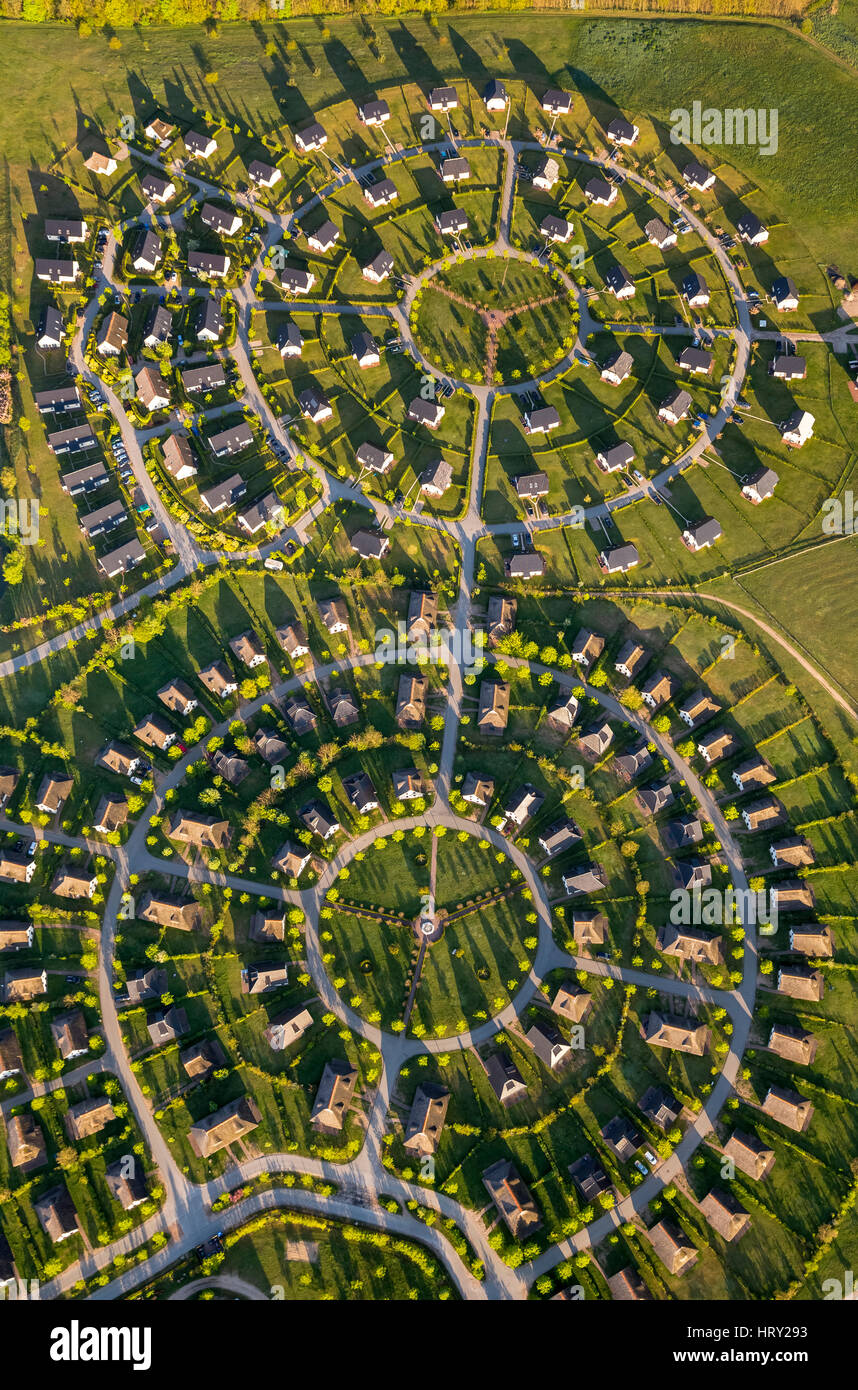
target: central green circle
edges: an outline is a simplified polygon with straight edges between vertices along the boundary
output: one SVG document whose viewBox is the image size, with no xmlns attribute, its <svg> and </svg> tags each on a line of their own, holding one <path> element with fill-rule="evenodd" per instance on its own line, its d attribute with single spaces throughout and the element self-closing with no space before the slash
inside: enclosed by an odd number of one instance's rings
<svg viewBox="0 0 858 1390">
<path fill-rule="evenodd" d="M 408 1027 L 409 1035 L 444 1038 L 480 1025 L 500 1012 L 520 989 L 532 965 L 538 934 L 535 908 L 526 881 L 507 855 L 478 836 L 449 830 L 437 840 L 435 911 L 445 922 L 442 938 L 426 948 Z M 414 977 L 420 941 L 416 927 L 430 887 L 432 832 L 399 831 L 392 830 L 349 864 L 346 877 L 340 876 L 321 911 L 319 924 L 323 956 L 329 974 L 344 1001 L 385 1030 L 401 1031 Z"/>
<path fill-rule="evenodd" d="M 411 328 L 424 357 L 445 372 L 468 381 L 501 383 L 532 379 L 548 370 L 574 348 L 578 319 L 576 302 L 561 280 L 547 267 L 513 257 L 489 256 L 472 258 L 441 268 L 424 283 L 412 306 Z M 493 361 L 489 360 L 492 333 L 497 338 Z"/>
</svg>

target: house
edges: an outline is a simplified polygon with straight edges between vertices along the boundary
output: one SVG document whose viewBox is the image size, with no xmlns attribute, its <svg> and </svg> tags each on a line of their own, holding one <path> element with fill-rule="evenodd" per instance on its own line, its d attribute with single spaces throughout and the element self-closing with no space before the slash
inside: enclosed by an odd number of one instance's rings
<svg viewBox="0 0 858 1390">
<path fill-rule="evenodd" d="M 239 786 L 250 774 L 250 766 L 248 762 L 234 753 L 228 754 L 221 749 L 216 749 L 206 755 L 209 762 L 215 774 L 223 779 L 233 787 Z"/>
<path fill-rule="evenodd" d="M 466 773 L 462 787 L 462 799 L 470 804 L 482 807 L 489 805 L 494 796 L 495 784 L 494 779 L 486 774 L 471 771 Z"/>
<path fill-rule="evenodd" d="M 429 105 L 431 110 L 445 112 L 458 108 L 458 96 L 455 88 L 451 86 L 433 88 L 429 94 Z"/>
<path fill-rule="evenodd" d="M 622 117 L 616 117 L 607 125 L 606 133 L 608 140 L 615 144 L 626 146 L 631 146 L 637 141 L 639 134 L 638 127 Z"/>
<path fill-rule="evenodd" d="M 313 1024 L 313 1016 L 306 1007 L 296 1006 L 270 1023 L 263 1032 L 270 1047 L 275 1051 L 282 1051 L 303 1036 Z"/>
<path fill-rule="evenodd" d="M 46 305 L 43 310 L 38 325 L 36 336 L 36 342 L 38 347 L 43 350 L 49 350 L 61 347 L 64 340 L 64 317 L 54 305 Z M 76 387 L 66 388 L 78 396 Z M 40 395 L 52 393 L 36 393 L 37 404 Z"/>
<path fill-rule="evenodd" d="M 350 692 L 342 688 L 336 687 L 329 691 L 327 697 L 327 704 L 333 722 L 338 729 L 344 728 L 359 722 L 360 712 L 354 697 Z"/>
<path fill-rule="evenodd" d="M 240 973 L 241 992 L 245 994 L 256 995 L 285 987 L 288 982 L 288 963 L 284 963 L 246 966 Z"/>
<path fill-rule="evenodd" d="M 304 340 L 298 327 L 291 319 L 286 325 L 279 330 L 276 342 L 281 357 L 300 357 L 302 353 Z"/>
<path fill-rule="evenodd" d="M 358 1072 L 349 1062 L 341 1060 L 333 1060 L 326 1063 L 312 1108 L 311 1121 L 314 1127 L 324 1132 L 337 1132 L 342 1131 L 346 1115 L 353 1099 L 358 1079 Z"/>
<path fill-rule="evenodd" d="M 773 1150 L 767 1148 L 757 1136 L 736 1129 L 722 1150 L 724 1155 L 732 1160 L 737 1168 L 748 1176 L 758 1181 L 764 1179 L 769 1173 L 774 1164 L 776 1155 Z"/>
<path fill-rule="evenodd" d="M 143 226 L 138 229 L 130 259 L 133 269 L 138 272 L 152 274 L 163 259 L 163 244 L 161 238 L 154 229 Z"/>
<path fill-rule="evenodd" d="M 380 532 L 361 529 L 354 533 L 350 540 L 351 549 L 363 559 L 382 559 L 391 545 L 389 537 Z"/>
<path fill-rule="evenodd" d="M 7 971 L 4 977 L 2 995 L 4 1003 L 8 1005 L 24 1003 L 47 993 L 47 976 L 45 971 L 33 967 Z M 0 865 L 8 856 L 0 854 Z"/>
<path fill-rule="evenodd" d="M 648 241 L 657 248 L 662 250 L 677 245 L 677 235 L 660 218 L 656 217 L 647 222 L 644 229 Z"/>
<path fill-rule="evenodd" d="M 387 101 L 380 99 L 374 99 L 362 103 L 358 108 L 359 121 L 368 126 L 375 126 L 382 125 L 390 119 L 391 113 Z"/>
<path fill-rule="evenodd" d="M 386 251 L 382 250 L 369 262 L 360 268 L 363 278 L 373 283 L 380 284 L 389 277 L 394 267 L 394 261 L 392 255 Z"/>
<path fill-rule="evenodd" d="M 547 214 L 540 223 L 540 232 L 547 240 L 556 243 L 566 243 L 570 240 L 573 233 L 574 227 L 572 222 L 553 214 Z"/>
<path fill-rule="evenodd" d="M 539 834 L 539 844 L 546 856 L 553 857 L 573 847 L 581 841 L 582 837 L 581 831 L 575 822 L 569 818 L 560 818 Z"/>
<path fill-rule="evenodd" d="M 191 688 L 187 682 L 181 679 L 173 679 L 160 689 L 157 693 L 158 697 L 170 711 L 186 718 L 198 706 L 198 702 Z"/>
<path fill-rule="evenodd" d="M 66 285 L 75 283 L 79 274 L 79 263 L 75 260 L 37 258 L 35 262 L 35 275 L 40 281 L 56 285 Z"/>
<path fill-rule="evenodd" d="M 124 1211 L 132 1210 L 147 1200 L 149 1195 L 143 1175 L 137 1171 L 130 1173 L 126 1172 L 126 1164 L 122 1158 L 105 1168 L 104 1178 L 113 1198 L 117 1201 Z"/>
<path fill-rule="evenodd" d="M 544 94 L 541 103 L 542 110 L 556 117 L 562 114 L 567 114 L 571 111 L 573 100 L 571 93 L 559 90 L 551 89 Z"/>
<path fill-rule="evenodd" d="M 527 1094 L 527 1087 L 518 1069 L 504 1050 L 499 1050 L 492 1053 L 483 1063 L 487 1079 L 496 1097 L 504 1106 L 508 1106 L 524 1098 Z"/>
<path fill-rule="evenodd" d="M 497 736 L 501 735 L 506 729 L 509 713 L 510 687 L 506 681 L 483 680 L 480 687 L 477 717 L 477 726 L 480 732 Z"/>
<path fill-rule="evenodd" d="M 644 788 L 640 789 L 636 794 L 636 802 L 643 813 L 647 815 L 657 815 L 674 800 L 674 790 L 667 781 L 657 781 Z"/>
<path fill-rule="evenodd" d="M 710 863 L 706 860 L 697 857 L 693 857 L 686 860 L 681 860 L 677 862 L 675 870 L 675 880 L 680 887 L 687 891 L 709 886 L 712 880 L 712 871 Z"/>
<path fill-rule="evenodd" d="M 700 1056 L 707 1050 L 709 1035 L 709 1028 L 692 1016 L 684 1017 L 653 1012 L 644 1021 L 643 1039 L 650 1045 L 693 1054 Z"/>
<path fill-rule="evenodd" d="M 549 483 L 548 474 L 538 472 L 533 474 L 521 475 L 515 478 L 515 485 L 517 494 L 520 499 L 537 499 L 548 494 L 549 490 Z"/>
<path fill-rule="evenodd" d="M 536 434 L 546 434 L 560 425 L 560 417 L 556 407 L 542 406 L 526 410 L 523 416 L 524 432 L 529 435 Z"/>
<path fill-rule="evenodd" d="M 247 172 L 251 182 L 262 188 L 270 189 L 283 177 L 280 169 L 259 160 L 254 160 L 249 164 Z"/>
<path fill-rule="evenodd" d="M 427 789 L 419 772 L 414 768 L 395 770 L 392 774 L 392 783 L 394 799 L 403 802 L 419 799 L 425 795 Z"/>
<path fill-rule="evenodd" d="M 99 557 L 97 561 L 97 567 L 109 578 L 115 578 L 142 564 L 146 558 L 146 553 L 142 546 L 137 540 L 133 540 Z"/>
<path fill-rule="evenodd" d="M 95 759 L 95 765 L 117 775 L 131 779 L 144 776 L 149 771 L 148 766 L 145 762 L 129 745 L 116 741 L 111 741 L 99 753 Z"/>
<path fill-rule="evenodd" d="M 283 508 L 279 498 L 275 492 L 269 492 L 256 500 L 250 507 L 239 513 L 237 519 L 238 525 L 250 535 L 254 535 L 263 528 L 272 528 L 279 529 L 283 522 Z"/>
<path fill-rule="evenodd" d="M 600 177 L 594 177 L 589 180 L 584 189 L 585 198 L 589 202 L 603 206 L 611 206 L 618 197 L 618 190 L 615 185 Z"/>
<path fill-rule="evenodd" d="M 700 689 L 685 700 L 678 710 L 679 717 L 692 729 L 698 724 L 712 715 L 720 711 L 721 707 L 711 696 L 708 692 Z"/>
<path fill-rule="evenodd" d="M 165 437 L 162 442 L 165 469 L 176 481 L 182 481 L 197 474 L 197 469 L 189 439 L 186 435 L 170 434 Z"/>
<path fill-rule="evenodd" d="M 710 294 L 706 280 L 700 272 L 692 271 L 685 276 L 682 286 L 682 294 L 690 307 L 707 307 L 710 301 Z"/>
<path fill-rule="evenodd" d="M 542 1221 L 531 1193 L 513 1164 L 506 1160 L 499 1160 L 483 1172 L 482 1182 L 514 1239 L 523 1240 L 541 1228 Z"/>
<path fill-rule="evenodd" d="M 719 522 L 715 518 L 708 517 L 698 522 L 687 526 L 682 533 L 683 542 L 689 550 L 695 552 L 709 547 L 720 538 L 723 533 Z"/>
<path fill-rule="evenodd" d="M 333 408 L 326 394 L 319 387 L 311 387 L 302 391 L 298 397 L 298 405 L 302 415 L 317 424 L 333 417 Z"/>
<path fill-rule="evenodd" d="M 52 816 L 60 813 L 74 786 L 73 778 L 64 772 L 53 771 L 46 774 L 41 783 L 36 794 L 36 809 Z"/>
<path fill-rule="evenodd" d="M 126 975 L 126 995 L 128 1002 L 135 1005 L 140 1004 L 164 994 L 168 987 L 168 977 L 166 971 L 156 967 L 152 967 L 148 969 L 132 972 Z"/>
<path fill-rule="evenodd" d="M 656 672 L 647 679 L 641 687 L 641 694 L 644 701 L 652 710 L 657 710 L 665 703 L 672 699 L 678 687 L 678 679 L 669 672 L 662 670 Z"/>
<path fill-rule="evenodd" d="M 398 199 L 398 191 L 396 186 L 390 178 L 384 178 L 363 188 L 363 195 L 366 202 L 374 208 L 387 205 Z"/>
<path fill-rule="evenodd" d="M 692 399 L 688 392 L 678 388 L 669 394 L 660 407 L 658 413 L 659 419 L 670 424 L 676 424 L 684 419 L 692 405 Z"/>
<path fill-rule="evenodd" d="M 199 212 L 201 222 L 211 230 L 226 236 L 234 236 L 243 225 L 243 219 L 239 212 L 232 208 L 225 209 L 210 202 L 205 202 Z"/>
<path fill-rule="evenodd" d="M 517 600 L 504 596 L 492 596 L 489 600 L 487 613 L 486 632 L 490 643 L 494 644 L 510 634 L 515 630 L 517 610 Z"/>
<path fill-rule="evenodd" d="M 778 801 L 773 797 L 767 797 L 753 803 L 742 809 L 741 816 L 747 830 L 754 832 L 782 824 L 786 819 L 786 813 Z"/>
<path fill-rule="evenodd" d="M 483 101 L 488 111 L 504 110 L 508 104 L 509 98 L 504 83 L 498 79 L 490 79 L 483 90 Z"/>
<path fill-rule="evenodd" d="M 416 397 L 410 402 L 406 413 L 409 420 L 422 424 L 429 428 L 437 428 L 443 418 L 445 411 L 440 402 L 434 399 L 425 399 L 421 397 Z"/>
<path fill-rule="evenodd" d="M 729 756 L 738 748 L 738 741 L 733 734 L 723 728 L 719 728 L 703 735 L 697 745 L 697 751 L 707 765 L 711 766 Z"/>
<path fill-rule="evenodd" d="M 503 814 L 505 819 L 511 822 L 520 828 L 530 818 L 536 815 L 544 801 L 545 797 L 530 784 L 524 784 L 511 794 L 504 808 Z"/>
<path fill-rule="evenodd" d="M 177 193 L 176 186 L 172 180 L 163 178 L 151 171 L 147 171 L 140 179 L 140 186 L 146 200 L 154 203 L 165 204 Z"/>
<path fill-rule="evenodd" d="M 84 161 L 84 167 L 91 172 L 104 176 L 111 176 L 117 168 L 117 161 L 112 155 L 95 150 Z"/>
<path fill-rule="evenodd" d="M 438 608 L 438 599 L 436 594 L 428 591 L 410 591 L 406 625 L 408 641 L 413 642 L 419 639 L 428 639 L 436 624 Z"/>
<path fill-rule="evenodd" d="M 801 1065 L 810 1065 L 814 1060 L 818 1048 L 819 1040 L 811 1033 L 801 1028 L 781 1023 L 775 1023 L 771 1029 L 768 1044 L 769 1049 L 786 1060 Z"/>
<path fill-rule="evenodd" d="M 62 1185 L 45 1193 L 31 1204 L 47 1237 L 53 1244 L 57 1244 L 79 1233 L 76 1209 L 66 1186 Z"/>
<path fill-rule="evenodd" d="M 689 814 L 671 822 L 662 828 L 662 836 L 667 849 L 671 851 L 688 847 L 700 843 L 703 838 L 703 830 L 699 820 L 695 815 Z"/>
<path fill-rule="evenodd" d="M 551 1004 L 552 1011 L 574 1024 L 581 1023 L 589 1011 L 592 1005 L 592 996 L 571 977 L 559 985 Z"/>
<path fill-rule="evenodd" d="M 95 447 L 96 439 L 88 423 L 82 423 L 67 429 L 50 433 L 47 437 L 47 446 L 54 454 L 59 455 L 66 453 L 77 453 Z"/>
<path fill-rule="evenodd" d="M 798 1093 L 790 1089 L 777 1086 L 770 1086 L 762 1105 L 763 1112 L 779 1123 L 796 1132 L 804 1132 L 810 1124 L 814 1108 L 810 1101 L 804 1098 Z"/>
<path fill-rule="evenodd" d="M 212 816 L 178 810 L 167 821 L 165 832 L 168 837 L 196 848 L 222 849 L 229 845 L 232 838 L 232 828 L 227 820 L 220 820 Z"/>
<path fill-rule="evenodd" d="M 207 133 L 203 133 L 192 130 L 184 135 L 183 140 L 188 156 L 199 159 L 208 159 L 218 148 L 216 140 Z"/>
<path fill-rule="evenodd" d="M 545 573 L 545 558 L 539 551 L 524 551 L 513 555 L 504 562 L 504 571 L 507 578 L 529 579 L 540 577 Z"/>
<path fill-rule="evenodd" d="M 567 690 L 562 693 L 557 702 L 548 709 L 546 719 L 557 729 L 567 733 L 573 727 L 577 718 L 579 703 L 574 694 Z"/>
<path fill-rule="evenodd" d="M 644 739 L 640 737 L 622 754 L 617 756 L 612 766 L 615 772 L 628 784 L 641 773 L 649 768 L 652 762 L 652 755 Z"/>
<path fill-rule="evenodd" d="M 544 191 L 550 191 L 555 185 L 559 178 L 559 166 L 556 160 L 547 155 L 543 155 L 534 171 L 532 178 L 533 186 Z"/>
<path fill-rule="evenodd" d="M 420 474 L 420 492 L 426 492 L 433 498 L 441 498 L 452 483 L 453 474 L 453 465 L 444 459 L 436 459 Z"/>
<path fill-rule="evenodd" d="M 13 951 L 29 949 L 33 946 L 34 938 L 34 926 L 30 923 L 0 922 L 0 951 Z"/>
<path fill-rule="evenodd" d="M 715 184 L 715 175 L 699 163 L 691 160 L 682 170 L 683 179 L 686 184 L 697 191 L 706 191 Z"/>
<path fill-rule="evenodd" d="M 593 1153 L 586 1153 L 570 1165 L 568 1170 L 574 1184 L 585 1203 L 596 1202 L 605 1193 L 611 1191 L 611 1183 L 603 1168 Z"/>
<path fill-rule="evenodd" d="M 613 385 L 620 385 L 629 375 L 633 366 L 633 359 L 630 353 L 624 350 L 617 349 L 606 360 L 601 372 L 601 380 Z"/>
<path fill-rule="evenodd" d="M 603 550 L 598 557 L 598 564 L 604 574 L 624 573 L 639 564 L 639 555 L 636 547 L 632 542 Z"/>
<path fill-rule="evenodd" d="M 161 145 L 167 144 L 172 139 L 175 127 L 159 117 L 155 117 L 144 127 L 144 133 L 147 138 Z"/>
<path fill-rule="evenodd" d="M 779 476 L 772 468 L 762 467 L 747 477 L 741 489 L 743 495 L 754 504 L 758 504 L 772 496 L 779 480 Z"/>
<path fill-rule="evenodd" d="M 249 932 L 249 939 L 262 944 L 267 944 L 284 941 L 286 922 L 286 917 L 283 909 L 268 908 L 259 910 L 252 916 Z"/>
<path fill-rule="evenodd" d="M 414 676 L 404 672 L 399 678 L 395 717 L 400 727 L 407 729 L 418 729 L 422 724 L 426 715 L 426 696 L 428 688 L 428 678 L 424 676 Z"/>
<path fill-rule="evenodd" d="M 79 1009 L 57 1016 L 51 1020 L 50 1026 L 51 1036 L 64 1062 L 86 1054 L 89 1049 L 89 1035 L 83 1013 Z"/>
<path fill-rule="evenodd" d="M 658 946 L 663 953 L 677 959 L 681 965 L 691 962 L 695 964 L 706 963 L 717 966 L 724 962 L 720 935 L 689 927 L 681 928 L 670 922 L 661 927 L 658 936 Z"/>
<path fill-rule="evenodd" d="M 807 411 L 796 409 L 781 426 L 782 438 L 789 446 L 797 448 L 802 447 L 813 435 L 813 428 L 815 421 L 815 417 Z"/>
<path fill-rule="evenodd" d="M 681 1103 L 670 1093 L 660 1086 L 650 1086 L 638 1102 L 638 1109 L 654 1125 L 666 1133 L 676 1125 L 682 1109 Z"/>
<path fill-rule="evenodd" d="M 213 1114 L 194 1123 L 188 1133 L 188 1141 L 199 1158 L 207 1158 L 232 1144 L 242 1140 L 258 1126 L 262 1118 L 256 1103 L 252 1097 L 244 1095 L 218 1110 Z"/>
<path fill-rule="evenodd" d="M 380 364 L 380 353 L 376 342 L 371 333 L 362 330 L 351 339 L 351 352 L 359 368 L 364 370 Z"/>
<path fill-rule="evenodd" d="M 12 1166 L 16 1168 L 26 1167 L 32 1169 L 44 1165 L 47 1161 L 47 1145 L 43 1131 L 32 1113 L 26 1113 L 8 1118 L 6 1126 L 6 1142 Z"/>
<path fill-rule="evenodd" d="M 200 491 L 200 499 L 207 510 L 215 514 L 236 504 L 238 500 L 245 495 L 247 486 L 241 475 L 236 474 L 208 489 Z"/>
<path fill-rule="evenodd" d="M 283 705 L 284 714 L 296 736 L 301 737 L 314 731 L 318 724 L 317 716 L 303 697 L 296 695 L 288 698 Z"/>
<path fill-rule="evenodd" d="M 591 948 L 604 946 L 608 938 L 608 922 L 606 916 L 594 909 L 577 909 L 572 915 L 571 921 L 574 940 L 579 954 Z"/>
<path fill-rule="evenodd" d="M 434 224 L 441 236 L 459 235 L 468 229 L 468 216 L 460 207 L 442 211 L 434 216 Z"/>
<path fill-rule="evenodd" d="M 338 832 L 341 827 L 324 801 L 317 799 L 302 808 L 299 813 L 301 819 L 308 829 L 326 841 Z"/>
<path fill-rule="evenodd" d="M 613 263 L 607 269 L 604 275 L 606 289 L 620 301 L 635 296 L 635 283 L 623 266 L 618 263 Z"/>
<path fill-rule="evenodd" d="M 788 276 L 776 278 L 772 286 L 771 298 L 779 312 L 789 312 L 797 309 L 800 296 L 794 281 Z"/>
<path fill-rule="evenodd" d="M 129 323 L 128 319 L 112 310 L 103 321 L 96 341 L 98 349 L 104 355 L 118 355 L 127 348 L 129 333 Z"/>
<path fill-rule="evenodd" d="M 145 347 L 154 348 L 166 345 L 169 341 L 173 325 L 172 315 L 167 309 L 159 304 L 153 304 L 146 321 L 143 333 L 143 343 Z"/>
<path fill-rule="evenodd" d="M 101 461 L 63 475 L 60 480 L 63 491 L 72 497 L 76 497 L 88 494 L 107 484 L 110 476 Z"/>
<path fill-rule="evenodd" d="M 750 211 L 744 211 L 737 223 L 737 230 L 741 238 L 752 245 L 759 245 L 768 240 L 769 233 L 758 217 Z"/>
<path fill-rule="evenodd" d="M 784 912 L 808 909 L 812 910 L 815 905 L 815 899 L 811 887 L 800 880 L 787 880 L 773 886 L 770 891 L 770 897 L 773 905 L 780 912 Z"/>
<path fill-rule="evenodd" d="M 591 726 L 582 733 L 577 745 L 586 756 L 595 760 L 601 758 L 610 746 L 613 740 L 614 734 L 610 724 L 605 720 L 600 724 Z"/>
<path fill-rule="evenodd" d="M 305 269 L 286 267 L 281 273 L 281 286 L 291 294 L 300 295 L 307 295 L 317 280 L 314 273 Z"/>
<path fill-rule="evenodd" d="M 680 352 L 677 363 L 680 368 L 687 371 L 693 375 L 711 375 L 715 355 L 710 352 L 691 346 L 687 346 Z"/>
<path fill-rule="evenodd" d="M 184 1010 L 171 1007 L 165 1010 L 160 1011 L 149 1018 L 146 1025 L 152 1044 L 157 1047 L 174 1042 L 189 1031 L 187 1016 Z"/>
<path fill-rule="evenodd" d="M 834 941 L 830 927 L 810 924 L 799 928 L 790 929 L 790 949 L 809 958 L 820 959 L 831 959 L 834 954 Z M 784 909 L 779 895 L 774 898 L 779 910 Z M 777 894 L 777 889 L 772 889 L 772 894 Z M 799 905 L 806 906 L 806 902 Z"/>
<path fill-rule="evenodd" d="M 148 746 L 164 751 L 176 740 L 176 734 L 167 721 L 157 714 L 151 714 L 142 720 L 133 731 L 134 735 L 142 742 Z"/>
<path fill-rule="evenodd" d="M 4 808 L 17 787 L 21 774 L 17 769 L 0 765 L 0 809 Z"/>
<path fill-rule="evenodd" d="M 620 649 L 615 664 L 615 670 L 628 679 L 632 679 L 641 666 L 648 662 L 650 653 L 643 645 L 633 640 L 627 640 Z"/>
<path fill-rule="evenodd" d="M 138 398 L 146 409 L 150 411 L 166 409 L 170 405 L 170 387 L 157 368 L 146 366 L 138 371 L 135 380 L 135 384 Z"/>
<path fill-rule="evenodd" d="M 218 342 L 223 331 L 223 320 L 219 304 L 212 296 L 207 296 L 200 303 L 196 326 L 196 336 L 201 340 L 209 342 Z"/>
<path fill-rule="evenodd" d="M 271 863 L 275 869 L 290 878 L 298 879 L 312 857 L 311 852 L 303 846 L 287 841 L 279 848 Z"/>
<path fill-rule="evenodd" d="M 789 354 L 791 355 L 776 355 L 769 364 L 769 374 L 776 379 L 787 380 L 805 380 L 807 373 L 805 357 Z"/>
<path fill-rule="evenodd" d="M 605 647 L 605 637 L 582 627 L 577 633 L 572 643 L 571 652 L 573 661 L 586 670 L 598 659 Z"/>
<path fill-rule="evenodd" d="M 643 1138 L 626 1116 L 618 1114 L 611 1119 L 602 1129 L 601 1134 L 604 1141 L 611 1150 L 616 1158 L 623 1162 L 631 1162 L 643 1143 Z"/>
<path fill-rule="evenodd" d="M 596 863 L 590 863 L 581 866 L 563 875 L 563 883 L 565 891 L 569 896 L 602 891 L 607 886 L 607 879 L 605 871 L 601 865 Z"/>
<path fill-rule="evenodd" d="M 319 601 L 318 606 L 319 617 L 326 630 L 332 635 L 349 631 L 349 623 L 348 614 L 344 599 L 339 596 L 329 599 Z"/>
<path fill-rule="evenodd" d="M 229 647 L 236 659 L 252 669 L 259 666 L 267 661 L 266 652 L 258 635 L 253 630 L 249 629 L 229 640 Z"/>
<path fill-rule="evenodd" d="M 343 787 L 351 804 L 359 814 L 366 814 L 371 811 L 377 809 L 379 805 L 377 792 L 371 779 L 367 773 L 362 770 L 357 773 L 343 778 Z"/>
<path fill-rule="evenodd" d="M 793 836 L 774 842 L 770 846 L 770 855 L 775 869 L 790 867 L 804 867 L 812 865 L 815 861 L 815 853 L 811 844 L 803 836 Z"/>
<path fill-rule="evenodd" d="M 220 362 L 214 362 L 204 366 L 192 368 L 180 372 L 180 377 L 183 389 L 187 395 L 194 395 L 204 391 L 212 391 L 226 387 L 226 377 L 223 367 Z"/>
<path fill-rule="evenodd" d="M 327 220 L 307 236 L 308 244 L 312 249 L 322 254 L 333 248 L 340 236 L 340 230 L 333 221 Z"/>
<path fill-rule="evenodd" d="M 555 1026 L 549 1022 L 538 1020 L 532 1024 L 525 1035 L 526 1040 L 542 1063 L 551 1071 L 556 1071 L 570 1060 L 572 1048 Z"/>
<path fill-rule="evenodd" d="M 632 1266 L 627 1266 L 616 1274 L 605 1279 L 613 1300 L 622 1301 L 651 1301 L 652 1296 L 637 1270 Z"/>
<path fill-rule="evenodd" d="M 305 628 L 300 622 L 294 620 L 275 629 L 275 636 L 283 649 L 292 661 L 309 653 L 309 646 Z M 349 626 L 346 620 L 346 631 Z"/>
<path fill-rule="evenodd" d="M 299 149 L 305 152 L 310 152 L 320 149 L 327 143 L 328 137 L 326 131 L 319 122 L 313 122 L 295 133 L 294 140 Z"/>
<path fill-rule="evenodd" d="M 698 1249 L 674 1220 L 665 1218 L 645 1233 L 659 1259 L 671 1275 L 680 1276 L 693 1266 L 698 1257 Z"/>
<path fill-rule="evenodd" d="M 69 1138 L 73 1141 L 79 1141 L 101 1132 L 107 1124 L 116 1119 L 116 1113 L 110 1100 L 105 1097 L 97 1097 L 72 1104 L 68 1109 L 65 1116 L 65 1125 Z"/>
<path fill-rule="evenodd" d="M 423 1155 L 436 1153 L 445 1122 L 451 1094 L 445 1088 L 434 1083 L 427 1082 L 419 1085 L 414 1095 L 406 1127 L 403 1147 L 411 1153 Z"/>
</svg>

